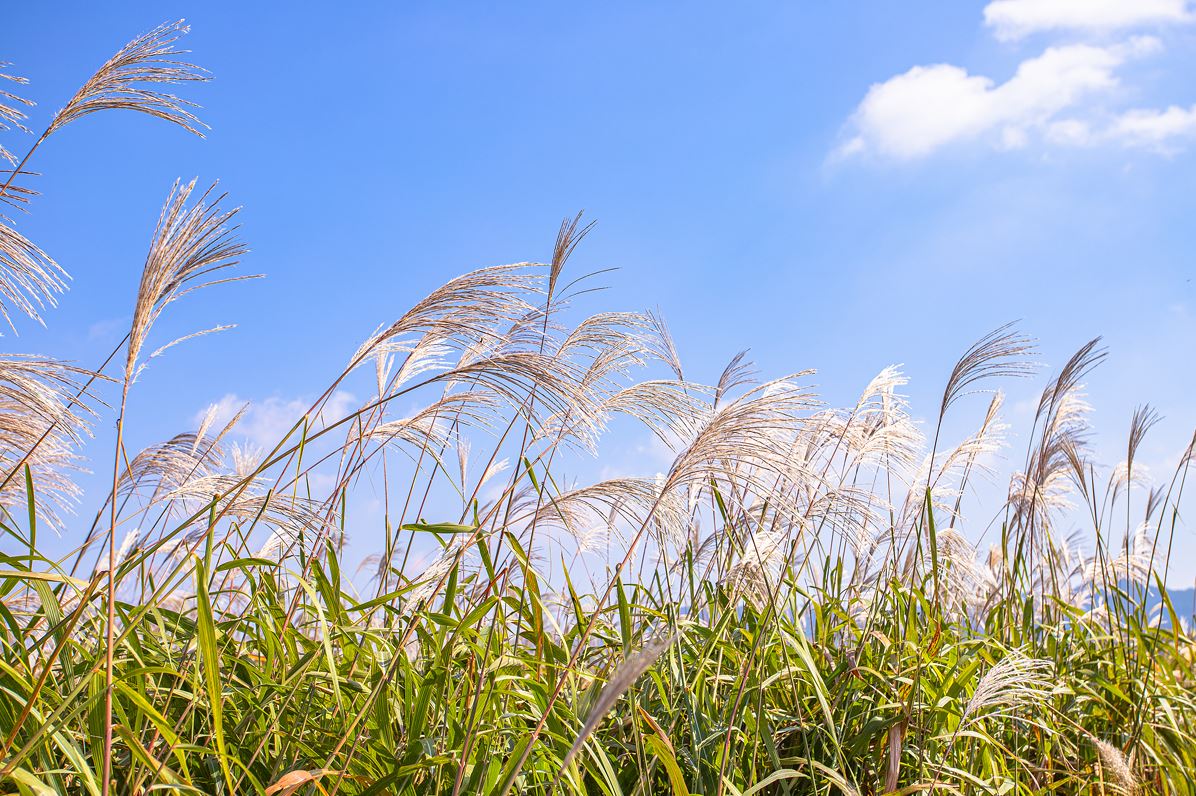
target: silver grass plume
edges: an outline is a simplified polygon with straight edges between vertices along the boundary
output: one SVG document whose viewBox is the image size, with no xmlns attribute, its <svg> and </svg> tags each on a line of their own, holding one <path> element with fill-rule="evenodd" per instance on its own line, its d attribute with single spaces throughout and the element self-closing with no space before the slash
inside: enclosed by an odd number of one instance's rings
<svg viewBox="0 0 1196 796">
<path fill-rule="evenodd" d="M 458 432 L 454 434 L 458 464 L 459 476 L 459 485 L 463 494 L 465 494 L 468 481 L 469 460 L 472 444 L 468 438 Z"/>
<path fill-rule="evenodd" d="M 971 475 L 977 472 L 990 476 L 993 471 L 986 460 L 1003 448 L 1008 425 L 1000 420 L 999 414 L 1004 402 L 1003 392 L 995 392 L 990 402 L 981 426 L 975 433 L 964 440 L 946 455 L 934 478 L 935 482 L 954 476 L 958 478 L 960 492 L 963 488 Z"/>
<path fill-rule="evenodd" d="M 546 419 L 541 436 L 576 440 L 582 449 L 592 454 L 597 454 L 599 440 L 610 418 L 615 415 L 626 415 L 634 418 L 642 423 L 667 446 L 674 449 L 695 434 L 706 405 L 703 401 L 703 387 L 671 380 L 647 380 L 626 386 L 604 396 L 597 396 L 597 402 L 587 406 L 571 407 Z"/>
<path fill-rule="evenodd" d="M 1123 582 L 1147 584 L 1152 572 L 1152 561 L 1155 551 L 1155 542 L 1152 532 L 1154 526 L 1149 521 L 1140 523 L 1131 538 L 1127 539 L 1120 555 L 1105 561 L 1099 556 L 1092 557 L 1085 570 L 1084 577 L 1090 587 L 1094 589 L 1097 585 L 1110 584 L 1118 584 Z"/>
<path fill-rule="evenodd" d="M 163 25 L 133 40 L 105 63 L 79 90 L 57 114 L 26 156 L 26 160 L 40 144 L 59 129 L 89 114 L 114 109 L 135 110 L 175 123 L 198 135 L 201 124 L 189 109 L 193 104 L 168 93 L 157 90 L 156 86 L 206 80 L 206 74 L 198 67 L 175 58 L 183 52 L 174 49 L 173 43 L 188 30 L 180 21 Z M 0 314 L 15 331 L 10 311 L 14 309 L 38 322 L 42 322 L 39 310 L 56 304 L 56 295 L 65 291 L 68 275 L 52 258 L 6 223 L 0 223 Z M 33 104 L 9 91 L 0 90 L 0 131 L 11 125 L 23 128 L 24 113 L 16 106 Z M 19 170 L 11 174 L 0 189 L 0 201 L 15 206 L 23 205 L 34 192 L 13 184 L 15 178 L 29 173 Z M 2 71 L 5 64 L 0 64 L 0 79 L 23 85 L 27 80 Z M 0 159 L 13 162 L 16 158 L 6 149 L 0 146 Z"/>
<path fill-rule="evenodd" d="M 575 530 L 573 538 L 578 554 L 591 553 L 597 552 L 612 541 L 612 539 L 620 536 L 613 519 L 617 513 L 617 507 L 613 507 L 606 521 L 595 524 Z"/>
<path fill-rule="evenodd" d="M 763 608 L 771 598 L 782 571 L 788 552 L 788 535 L 781 531 L 763 530 L 752 534 L 744 544 L 743 552 L 727 571 L 722 583 L 732 595 L 748 598 L 757 608 Z"/>
<path fill-rule="evenodd" d="M 1110 478 L 1110 487 L 1111 499 L 1115 502 L 1120 493 L 1134 485 L 1150 486 L 1149 470 L 1137 462 L 1137 453 L 1146 434 L 1161 419 L 1159 414 L 1147 404 L 1136 408 L 1132 418 L 1127 444 L 1126 459 L 1117 466 Z"/>
<path fill-rule="evenodd" d="M 665 490 L 666 476 L 660 472 L 653 480 L 655 497 L 651 517 L 651 525 L 655 542 L 662 553 L 671 547 L 679 551 L 683 549 L 686 543 L 692 506 L 687 499 L 695 490 L 695 484 L 689 483 L 685 491 L 679 489 Z"/>
<path fill-rule="evenodd" d="M 82 369 L 38 355 L 0 354 L 0 469 L 5 480 L 0 492 L 0 504 L 9 507 L 23 504 L 27 498 L 25 482 L 20 470 L 27 465 L 32 475 L 39 514 L 50 527 L 61 528 L 60 513 L 74 505 L 80 492 L 68 473 L 79 468 L 79 458 L 74 451 L 84 438 L 90 436 L 93 413 L 87 403 L 91 397 L 83 388 L 83 377 L 93 375 Z"/>
<path fill-rule="evenodd" d="M 220 404 L 212 403 L 208 407 L 200 421 L 195 432 L 195 439 L 196 447 L 203 440 L 214 423 L 220 411 Z"/>
<path fill-rule="evenodd" d="M 529 396 L 536 392 L 536 408 L 550 415 L 563 412 L 571 407 L 590 412 L 600 399 L 592 390 L 585 389 L 578 366 L 574 363 L 534 351 L 513 350 L 499 352 L 474 362 L 458 366 L 433 378 L 452 387 L 471 387 L 475 390 L 481 388 L 498 397 L 511 408 L 522 413 L 531 411 L 527 405 Z"/>
<path fill-rule="evenodd" d="M 1013 474 L 1009 498 L 1015 525 L 1032 530 L 1040 530 L 1047 527 L 1051 513 L 1067 511 L 1073 506 L 1070 499 L 1077 464 L 1087 443 L 1088 426 L 1087 417 L 1090 407 L 1083 399 L 1078 381 L 1068 378 L 1069 368 L 1065 368 L 1064 374 L 1047 388 L 1040 403 L 1039 418 L 1041 429 L 1039 438 L 1031 452 L 1026 472 Z M 1078 368 L 1073 368 L 1069 373 L 1074 374 Z"/>
<path fill-rule="evenodd" d="M 0 215 L 0 314 L 9 326 L 15 329 L 9 308 L 16 310 L 39 323 L 43 323 L 39 310 L 56 305 L 56 295 L 65 291 L 67 275 L 44 251 L 4 222 Z M 6 198 L 11 190 L 11 186 L 2 193 Z"/>
<path fill-rule="evenodd" d="M 398 389 L 427 373 L 448 369 L 452 364 L 452 347 L 433 334 L 424 334 L 407 353 L 393 378 L 389 382 L 391 389 Z M 380 380 L 379 394 L 381 398 L 386 386 Z M 391 352 L 401 350 L 395 347 Z"/>
<path fill-rule="evenodd" d="M 672 380 L 647 380 L 624 388 L 609 397 L 602 405 L 603 411 L 628 415 L 640 421 L 666 445 L 675 446 L 682 440 L 692 438 L 697 432 L 704 407 L 705 388 L 691 383 Z"/>
<path fill-rule="evenodd" d="M 576 373 L 573 396 L 578 402 L 568 404 L 546 419 L 537 434 L 537 438 L 550 438 L 575 444 L 592 453 L 596 452 L 597 442 L 604 429 L 611 410 L 604 405 L 631 377 L 633 370 L 646 364 L 644 344 L 634 332 L 623 329 L 603 318 L 591 317 L 567 337 L 555 354 L 554 361 Z M 582 342 L 577 342 L 577 331 L 583 329 Z M 595 332 L 594 339 L 586 340 L 590 332 Z"/>
<path fill-rule="evenodd" d="M 1112 469 L 1107 487 L 1110 498 L 1110 503 L 1115 503 L 1120 496 L 1134 487 L 1150 488 L 1153 483 L 1151 473 L 1145 464 L 1123 460 Z"/>
<path fill-rule="evenodd" d="M 398 344 L 415 345 L 412 336 L 430 334 L 438 342 L 466 351 L 477 346 L 487 348 L 503 343 L 506 338 L 499 328 L 505 324 L 513 324 L 536 310 L 523 296 L 540 292 L 544 276 L 530 272 L 535 263 L 518 263 L 479 269 L 452 279 L 417 303 L 397 320 L 367 338 L 351 358 L 350 367 L 356 367 L 381 348 Z"/>
<path fill-rule="evenodd" d="M 746 360 L 747 350 L 736 354 L 724 369 L 716 385 L 714 395 L 714 405 L 718 406 L 733 391 L 753 383 L 758 373 L 753 363 Z"/>
<path fill-rule="evenodd" d="M 576 325 L 561 341 L 557 351 L 558 355 L 571 355 L 584 350 L 596 355 L 612 348 L 619 348 L 637 353 L 654 354 L 651 337 L 652 324 L 650 318 L 644 314 L 631 312 L 601 312 L 589 316 Z"/>
<path fill-rule="evenodd" d="M 543 307 L 528 305 L 523 301 L 526 310 L 511 320 L 500 318 L 483 331 L 474 334 L 472 338 L 461 336 L 455 340 L 455 346 L 461 349 L 457 367 L 472 364 L 492 356 L 501 351 L 532 351 L 543 354 L 551 354 L 556 344 L 552 334 L 560 330 L 546 315 Z M 539 290 L 530 292 L 534 297 Z"/>
<path fill-rule="evenodd" d="M 924 507 L 927 490 L 929 486 L 934 509 L 954 520 L 960 519 L 959 513 L 965 488 L 973 474 L 990 475 L 993 471 L 988 461 L 1004 447 L 1007 425 L 1000 421 L 998 414 L 1003 402 L 1003 395 L 997 391 L 990 402 L 984 419 L 979 429 L 952 448 L 926 456 L 910 481 L 898 524 L 905 526 L 912 525 Z"/>
<path fill-rule="evenodd" d="M 229 457 L 231 468 L 231 474 L 242 479 L 251 477 L 261 465 L 265 457 L 265 450 L 255 445 L 235 442 L 229 448 Z"/>
<path fill-rule="evenodd" d="M 968 392 L 969 388 L 982 381 L 997 377 L 1026 376 L 1033 372 L 1033 365 L 1025 359 L 1034 352 L 1033 340 L 1015 331 L 1014 324 L 1010 323 L 997 328 L 972 345 L 957 362 L 946 384 L 940 408 L 940 417 L 957 400 Z"/>
<path fill-rule="evenodd" d="M 566 263 L 583 239 L 593 228 L 596 222 L 592 221 L 583 227 L 580 226 L 584 211 L 579 211 L 573 219 L 566 218 L 562 222 L 554 246 L 552 257 L 549 264 L 548 297 L 555 296 L 557 283 Z"/>
<path fill-rule="evenodd" d="M 9 176 L 5 184 L 0 182 L 0 202 L 16 210 L 25 210 L 33 197 L 39 195 L 36 190 L 12 182 L 18 177 L 33 176 L 34 172 L 15 170 L 9 170 Z M 6 220 L 11 223 L 12 219 L 0 214 Z"/>
<path fill-rule="evenodd" d="M 1051 586 L 1051 591 L 1060 602 L 1076 607 L 1081 607 L 1091 596 L 1091 583 L 1087 576 L 1086 562 L 1081 551 L 1081 531 L 1076 531 L 1060 540 L 1048 539 L 1048 554 L 1041 577 Z"/>
<path fill-rule="evenodd" d="M 225 454 L 222 448 L 216 445 L 201 446 L 203 435 L 197 432 L 180 434 L 164 442 L 147 447 L 135 456 L 121 473 L 118 482 L 118 496 L 148 489 L 151 502 L 162 494 L 183 486 L 189 479 L 209 476 L 217 473 Z"/>
<path fill-rule="evenodd" d="M 1048 660 L 1031 658 L 1019 650 L 1009 650 L 1003 659 L 988 670 L 981 678 L 961 717 L 961 727 L 987 711 L 994 709 L 1003 712 L 1020 707 L 1038 705 L 1046 701 L 1050 693 L 1053 663 Z"/>
<path fill-rule="evenodd" d="M 793 458 L 793 440 L 805 423 L 804 414 L 818 405 L 809 391 L 797 385 L 794 380 L 811 373 L 807 371 L 759 385 L 736 399 L 707 409 L 694 435 L 677 456 L 666 474 L 664 488 L 667 492 L 681 484 L 703 484 L 731 473 L 742 480 L 742 486 L 767 494 L 774 492 L 778 479 L 786 483 L 800 483 L 812 476 Z"/>
<path fill-rule="evenodd" d="M 216 514 L 236 520 L 261 523 L 278 531 L 286 541 L 284 553 L 301 540 L 313 541 L 322 538 L 324 533 L 339 535 L 337 517 L 316 500 L 289 494 L 277 493 L 264 488 L 257 480 L 245 481 L 251 473 L 232 472 L 189 479 L 181 486 L 162 495 L 159 502 L 179 507 L 184 516 L 195 515 L 204 507 L 214 503 Z M 206 530 L 206 518 L 200 517 L 195 534 L 202 535 Z"/>
<path fill-rule="evenodd" d="M 379 424 L 364 431 L 363 436 L 385 443 L 401 442 L 422 450 L 439 461 L 439 451 L 449 446 L 452 441 L 450 419 L 459 427 L 489 428 L 493 420 L 492 414 L 499 402 L 497 396 L 487 390 L 477 390 L 470 392 L 449 394 L 430 404 L 409 417 Z"/>
<path fill-rule="evenodd" d="M 869 383 L 865 388 L 857 401 L 857 408 L 862 408 L 874 400 L 896 395 L 896 389 L 907 385 L 909 381 L 900 369 L 902 365 L 888 365 L 880 371 Z"/>
<path fill-rule="evenodd" d="M 455 435 L 459 474 L 459 485 L 462 493 L 463 499 L 470 494 L 470 456 L 472 445 L 469 438 L 461 435 L 458 431 Z M 487 483 L 497 475 L 509 468 L 509 459 L 505 458 L 499 459 L 492 457 L 472 490 L 475 494 Z"/>
<path fill-rule="evenodd" d="M 202 137 L 201 127 L 205 127 L 190 110 L 195 104 L 158 89 L 158 86 L 209 80 L 206 71 L 176 57 L 187 53 L 174 48 L 174 43 L 190 29 L 180 21 L 164 24 L 132 40 L 102 65 L 54 117 L 47 131 L 47 135 L 91 113 L 114 109 L 122 109 L 142 112 L 175 124 Z"/>
<path fill-rule="evenodd" d="M 0 88 L 0 132 L 6 131 L 11 127 L 15 127 L 27 133 L 31 132 L 23 123 L 27 116 L 18 106 L 32 107 L 35 103 L 6 90 Z M 25 85 L 29 82 L 26 78 L 3 71 L 12 65 L 7 62 L 0 62 L 0 79 L 19 85 Z M 0 145 L 0 157 L 15 166 L 18 161 L 10 151 Z"/>
<path fill-rule="evenodd" d="M 192 206 L 186 206 L 197 181 L 182 185 L 176 181 L 164 205 L 144 267 L 133 315 L 125 371 L 126 383 L 131 382 L 137 373 L 139 356 L 152 327 L 166 306 L 193 291 L 216 284 L 250 278 L 242 275 L 214 280 L 211 276 L 234 266 L 247 249 L 235 236 L 236 228 L 227 226 L 238 210 L 224 211 L 219 206 L 223 196 L 210 197 L 215 186 L 205 191 Z"/>
<path fill-rule="evenodd" d="M 515 521 L 527 521 L 538 526 L 559 527 L 576 539 L 585 535 L 598 519 L 609 531 L 620 520 L 636 526 L 651 524 L 659 542 L 677 544 L 683 541 L 676 537 L 677 529 L 687 527 L 685 506 L 672 495 L 661 495 L 659 479 L 647 478 L 617 478 L 603 481 L 566 491 L 527 509 L 535 512 L 534 517 L 517 511 L 512 514 Z"/>
<path fill-rule="evenodd" d="M 478 491 L 496 476 L 509 469 L 510 463 L 508 458 L 504 458 L 495 460 L 489 464 L 474 488 Z"/>
<path fill-rule="evenodd" d="M 893 365 L 882 370 L 867 387 L 851 413 L 845 418 L 835 417 L 829 421 L 842 427 L 842 436 L 858 463 L 883 466 L 900 471 L 912 469 L 917 453 L 924 444 L 924 437 L 908 414 L 908 402 L 895 391 L 909 380 Z"/>
<path fill-rule="evenodd" d="M 662 316 L 657 312 L 648 311 L 646 315 L 655 334 L 653 338 L 657 347 L 656 353 L 658 358 L 669 366 L 678 381 L 685 381 L 682 365 L 674 340 Z"/>
<path fill-rule="evenodd" d="M 418 576 L 410 580 L 411 588 L 407 591 L 400 616 L 408 616 L 415 612 L 423 609 L 438 593 L 447 575 L 457 566 L 462 563 L 470 544 L 465 538 L 469 534 L 459 534 L 454 536 L 442 552 L 431 561 Z"/>
<path fill-rule="evenodd" d="M 1100 761 L 1102 771 L 1106 778 L 1106 785 L 1112 785 L 1116 792 L 1125 796 L 1134 796 L 1139 790 L 1140 785 L 1132 770 L 1128 760 L 1122 750 L 1112 744 L 1097 738 L 1092 738 L 1092 742 L 1097 751 Z"/>
<path fill-rule="evenodd" d="M 995 583 L 987 567 L 983 566 L 978 562 L 976 549 L 961 533 L 953 528 L 945 528 L 937 534 L 939 564 L 941 577 L 940 588 L 945 610 L 966 616 L 968 610 L 981 604 L 986 600 Z M 930 566 L 929 553 L 925 553 L 923 567 Z"/>
<path fill-rule="evenodd" d="M 126 532 L 119 547 L 114 555 L 115 566 L 118 568 L 136 547 L 140 536 L 140 529 L 133 528 Z M 108 560 L 105 556 L 101 555 L 97 561 L 92 574 L 106 573 L 109 569 Z"/>
<path fill-rule="evenodd" d="M 279 529 L 274 529 L 267 538 L 256 554 L 257 558 L 269 560 L 276 560 L 280 555 L 284 553 L 293 541 L 289 534 L 285 533 Z"/>
</svg>

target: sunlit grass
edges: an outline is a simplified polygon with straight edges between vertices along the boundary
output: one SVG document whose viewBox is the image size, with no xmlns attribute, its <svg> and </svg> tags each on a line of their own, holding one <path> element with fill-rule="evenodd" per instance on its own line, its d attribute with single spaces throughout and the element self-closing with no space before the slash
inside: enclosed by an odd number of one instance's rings
<svg viewBox="0 0 1196 796">
<path fill-rule="evenodd" d="M 153 325 L 175 299 L 225 278 L 245 250 L 217 196 L 173 189 L 150 245 L 128 336 L 95 373 L 41 357 L 0 357 L 0 440 L 4 545 L 0 560 L 0 790 L 25 793 L 633 794 L 1192 793 L 1196 756 L 1192 637 L 1163 589 L 1193 443 L 1165 481 L 1147 485 L 1136 452 L 1158 418 L 1147 408 L 1134 415 L 1124 461 L 1102 476 L 1091 458 L 1082 381 L 1104 354 L 1093 340 L 1048 380 L 1004 502 L 966 510 L 1004 439 L 1000 382 L 1029 374 L 1033 342 L 1008 326 L 967 348 L 950 375 L 929 436 L 910 416 L 899 370 L 886 367 L 849 407 L 824 406 L 803 371 L 762 382 L 740 357 L 710 386 L 687 379 L 662 321 L 651 313 L 582 313 L 593 279 L 572 280 L 565 263 L 588 229 L 576 219 L 563 223 L 548 263 L 489 267 L 452 280 L 347 353 L 345 371 L 312 383 L 321 395 L 270 451 L 236 445 L 238 417 L 209 416 L 198 428 L 138 452 L 124 449 L 128 396 L 145 361 L 163 350 Z M 58 128 L 96 110 L 139 109 L 196 131 L 200 124 L 183 101 L 148 88 L 202 77 L 171 58 L 176 25 L 134 41 L 57 114 L 21 164 Z M 665 470 L 578 484 L 566 479 L 578 461 L 597 456 L 610 423 L 636 423 L 671 453 Z M 64 285 L 48 255 L 4 225 L 0 306 L 29 316 Z M 111 490 L 90 526 L 68 511 L 79 500 L 73 471 L 81 454 L 111 473 Z M 973 435 L 948 441 L 943 418 L 981 408 L 969 394 L 987 393 Z M 116 450 L 87 451 L 90 424 L 116 416 Z M 349 383 L 374 395 L 347 412 L 337 395 Z M 360 564 L 347 561 L 346 533 L 376 552 Z M 359 520 L 362 494 L 381 501 L 382 522 Z M 15 185 L 19 166 L 0 194 L 11 205 L 30 198 Z M 50 556 L 45 539 L 58 532 L 73 549 Z M 987 552 L 972 546 L 995 514 Z"/>
</svg>

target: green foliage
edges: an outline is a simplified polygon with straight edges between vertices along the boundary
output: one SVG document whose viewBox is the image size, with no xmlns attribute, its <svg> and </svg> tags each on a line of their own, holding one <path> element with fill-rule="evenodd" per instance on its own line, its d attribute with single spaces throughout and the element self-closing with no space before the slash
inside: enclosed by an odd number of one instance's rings
<svg viewBox="0 0 1196 796">
<path fill-rule="evenodd" d="M 794 611 L 764 612 L 708 584 L 690 584 L 710 597 L 702 614 L 673 621 L 679 638 L 619 702 L 560 778 L 562 792 L 590 793 L 755 793 L 879 793 L 894 772 L 898 785 L 980 793 L 1087 793 L 1108 778 L 1093 740 L 1133 747 L 1135 774 L 1154 792 L 1191 793 L 1187 772 L 1196 764 L 1190 672 L 1193 642 L 1182 634 L 1131 622 L 1131 644 L 1084 618 L 1051 628 L 1030 624 L 1013 630 L 935 619 L 927 590 L 889 583 L 871 620 L 862 625 L 833 593 L 818 590 Z M 195 604 L 179 612 L 159 602 L 118 607 L 126 619 L 115 658 L 115 793 L 145 792 L 151 787 L 207 793 L 261 791 L 278 782 L 349 793 L 496 793 L 509 778 L 518 792 L 548 791 L 599 690 L 625 657 L 624 633 L 636 647 L 677 604 L 645 588 L 630 589 L 636 600 L 604 611 L 579 659 L 565 666 L 585 626 L 574 622 L 558 639 L 535 617 L 534 596 L 510 583 L 500 592 L 478 572 L 462 573 L 453 600 L 407 613 L 400 599 L 360 602 L 338 575 L 317 563 L 312 577 L 324 587 L 288 588 L 276 563 L 234 558 L 221 573 L 195 562 Z M 44 606 L 8 617 L 0 704 L 6 737 L 5 774 L 21 792 L 97 792 L 96 750 L 102 738 L 103 637 L 96 593 L 63 616 L 52 607 L 85 585 L 59 581 Z M 1018 651 L 1050 662 L 1050 690 L 1024 706 L 984 708 L 965 722 L 966 708 L 983 676 L 1012 653 Z M 32 577 L 24 556 L 6 561 L 5 585 L 54 582 Z M 524 766 L 512 768 L 545 710 L 549 718 Z M 562 680 L 565 695 L 548 707 L 548 694 Z M 66 643 L 52 642 L 80 614 Z"/>
</svg>

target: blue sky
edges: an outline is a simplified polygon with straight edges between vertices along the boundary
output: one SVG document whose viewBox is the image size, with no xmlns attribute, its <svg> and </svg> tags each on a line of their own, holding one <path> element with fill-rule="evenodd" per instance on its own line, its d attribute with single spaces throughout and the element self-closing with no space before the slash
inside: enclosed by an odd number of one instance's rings
<svg viewBox="0 0 1196 796">
<path fill-rule="evenodd" d="M 712 379 L 744 347 L 766 375 L 817 367 L 821 393 L 832 402 L 849 402 L 882 366 L 903 362 L 915 408 L 930 416 L 954 360 L 973 339 L 1011 319 L 1042 341 L 1042 361 L 1057 368 L 1084 341 L 1103 334 L 1111 359 L 1088 381 L 1100 454 L 1114 465 L 1135 404 L 1148 400 L 1166 417 L 1142 450 L 1162 478 L 1196 426 L 1191 350 L 1196 337 L 1192 258 L 1196 180 L 1196 11 L 1184 0 L 1097 0 L 1077 14 L 1077 0 L 1000 0 L 990 3 L 603 4 L 590 6 L 392 3 L 266 5 L 228 2 L 29 3 L 6 10 L 0 56 L 29 78 L 35 128 L 121 43 L 163 21 L 186 16 L 193 30 L 184 43 L 216 79 L 186 91 L 212 129 L 204 141 L 135 114 L 107 114 L 85 120 L 52 139 L 32 163 L 42 195 L 20 227 L 74 275 L 72 287 L 43 329 L 25 321 L 5 345 L 96 365 L 124 332 L 157 211 L 175 177 L 217 179 L 243 211 L 244 237 L 254 250 L 245 267 L 270 278 L 215 291 L 172 307 L 166 326 L 181 333 L 229 321 L 240 328 L 190 344 L 155 362 L 133 392 L 133 447 L 187 429 L 201 408 L 230 394 L 260 403 L 263 426 L 321 390 L 364 336 L 444 280 L 476 266 L 548 257 L 559 219 L 582 209 L 599 224 L 573 262 L 577 273 L 613 266 L 602 307 L 661 308 L 694 379 Z M 1039 381 L 1010 385 L 1010 421 L 1024 429 Z M 1185 528 L 1179 551 L 1191 561 L 1196 538 Z M 93 450 L 106 451 L 108 417 Z M 26 144 L 10 131 L 3 140 L 16 151 Z M 1015 436 L 1012 460 L 1019 460 L 1026 439 Z"/>
</svg>

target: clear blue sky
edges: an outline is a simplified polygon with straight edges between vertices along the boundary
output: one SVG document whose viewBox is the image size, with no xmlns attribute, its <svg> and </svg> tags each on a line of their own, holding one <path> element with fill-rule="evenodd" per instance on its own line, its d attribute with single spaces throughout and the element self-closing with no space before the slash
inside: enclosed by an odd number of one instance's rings
<svg viewBox="0 0 1196 796">
<path fill-rule="evenodd" d="M 157 211 L 175 177 L 218 178 L 243 210 L 244 237 L 254 249 L 245 266 L 270 278 L 213 292 L 172 307 L 168 324 L 180 332 L 236 321 L 238 330 L 188 344 L 153 364 L 133 394 L 134 446 L 187 429 L 197 411 L 226 394 L 283 405 L 317 393 L 366 334 L 452 275 L 482 265 L 547 257 L 560 218 L 583 208 L 599 224 L 574 261 L 578 272 L 616 265 L 603 304 L 626 309 L 660 306 L 694 378 L 711 378 L 743 347 L 769 375 L 815 366 L 827 400 L 848 402 L 881 366 L 904 362 L 915 407 L 930 415 L 955 357 L 976 337 L 1010 319 L 1042 340 L 1044 363 L 1057 367 L 1086 339 L 1103 334 L 1112 357 L 1088 383 L 1102 450 L 1114 465 L 1135 403 L 1150 400 L 1166 418 L 1143 449 L 1162 477 L 1196 424 L 1191 354 L 1196 335 L 1193 253 L 1196 170 L 1196 24 L 1185 2 L 1105 3 L 1113 10 L 1076 20 L 1064 0 L 1045 0 L 1058 14 L 1045 19 L 1022 0 L 979 2 L 502 4 L 371 3 L 266 5 L 210 2 L 24 3 L 5 9 L 0 57 L 30 79 L 37 128 L 109 54 L 131 37 L 164 21 L 186 16 L 193 30 L 184 43 L 216 79 L 185 90 L 212 129 L 206 141 L 127 112 L 91 117 L 51 140 L 33 162 L 43 194 L 20 227 L 70 271 L 75 282 L 43 330 L 26 321 L 4 345 L 95 365 L 124 332 Z M 1025 429 L 1027 398 L 1043 381 L 1012 386 L 1011 421 Z M 1191 529 L 1180 551 L 1196 557 Z"/>
</svg>

